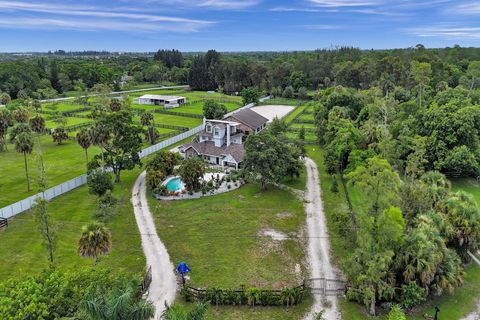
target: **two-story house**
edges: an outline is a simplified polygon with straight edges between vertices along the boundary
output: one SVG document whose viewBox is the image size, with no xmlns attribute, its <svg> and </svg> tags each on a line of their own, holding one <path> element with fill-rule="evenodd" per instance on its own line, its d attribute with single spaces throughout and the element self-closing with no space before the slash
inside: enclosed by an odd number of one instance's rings
<svg viewBox="0 0 480 320">
<path fill-rule="evenodd" d="M 217 120 L 208 120 L 204 119 L 204 130 L 196 136 L 192 142 L 183 146 L 183 150 L 185 154 L 185 158 L 194 157 L 201 157 L 209 163 L 213 165 L 219 165 L 223 167 L 233 167 L 238 169 L 242 162 L 245 154 L 243 143 L 242 144 L 244 133 L 240 131 L 240 123 L 231 121 Z"/>
</svg>

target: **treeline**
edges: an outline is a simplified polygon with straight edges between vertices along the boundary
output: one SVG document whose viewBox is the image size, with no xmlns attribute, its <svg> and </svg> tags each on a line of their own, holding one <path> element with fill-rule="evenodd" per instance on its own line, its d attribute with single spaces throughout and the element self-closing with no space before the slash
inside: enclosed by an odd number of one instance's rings
<svg viewBox="0 0 480 320">
<path fill-rule="evenodd" d="M 222 53 L 211 50 L 205 54 L 193 53 L 183 54 L 177 50 L 160 50 L 152 57 L 145 54 L 112 55 L 106 52 L 82 52 L 72 53 L 59 50 L 50 55 L 26 57 L 13 61 L 0 62 L 0 90 L 8 94 L 14 99 L 19 97 L 42 98 L 72 90 L 79 91 L 90 88 L 99 83 L 106 84 L 116 89 L 126 85 L 132 86 L 138 83 L 149 83 L 172 82 L 180 84 L 190 84 L 194 89 L 205 90 L 221 90 L 227 93 L 240 92 L 243 88 L 254 86 L 266 92 L 283 92 L 287 87 L 295 92 L 322 89 L 337 85 L 359 89 L 366 89 L 379 85 L 380 79 L 387 79 L 399 86 L 410 89 L 416 85 L 410 67 L 412 61 L 431 64 L 431 75 L 428 85 L 435 90 L 438 85 L 453 87 L 469 82 L 467 71 L 470 62 L 480 60 L 480 49 L 458 47 L 439 49 L 427 49 L 418 44 L 415 48 L 391 50 L 374 50 L 366 51 L 354 48 L 344 47 L 306 52 L 274 52 Z M 121 80 L 123 75 L 129 75 L 128 84 Z M 70 55 L 79 54 L 78 58 Z"/>
</svg>

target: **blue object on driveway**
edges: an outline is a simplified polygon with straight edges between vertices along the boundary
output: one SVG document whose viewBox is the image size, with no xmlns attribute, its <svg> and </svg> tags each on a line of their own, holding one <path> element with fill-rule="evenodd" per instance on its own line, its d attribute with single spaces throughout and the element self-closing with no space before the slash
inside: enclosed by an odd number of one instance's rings
<svg viewBox="0 0 480 320">
<path fill-rule="evenodd" d="M 188 272 L 191 272 L 191 270 L 189 266 L 184 262 L 180 262 L 177 267 L 177 271 L 181 274 L 183 275 L 184 274 Z"/>
</svg>

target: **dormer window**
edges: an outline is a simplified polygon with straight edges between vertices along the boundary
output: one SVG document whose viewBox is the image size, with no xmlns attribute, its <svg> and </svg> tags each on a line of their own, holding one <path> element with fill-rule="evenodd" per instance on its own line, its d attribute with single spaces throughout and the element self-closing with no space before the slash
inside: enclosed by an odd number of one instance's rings
<svg viewBox="0 0 480 320">
<path fill-rule="evenodd" d="M 208 133 L 212 133 L 212 125 L 211 124 L 207 124 L 206 127 L 206 132 Z"/>
<path fill-rule="evenodd" d="M 219 129 L 220 128 L 216 127 L 214 129 L 214 134 L 215 136 L 219 136 Z"/>
</svg>

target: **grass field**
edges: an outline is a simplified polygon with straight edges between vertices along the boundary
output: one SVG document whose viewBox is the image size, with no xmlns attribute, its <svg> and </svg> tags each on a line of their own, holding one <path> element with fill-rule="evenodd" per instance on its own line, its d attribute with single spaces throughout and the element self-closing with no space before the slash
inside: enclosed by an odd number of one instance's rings
<svg viewBox="0 0 480 320">
<path fill-rule="evenodd" d="M 191 282 L 193 286 L 205 287 L 212 286 L 223 288 L 236 288 L 242 285 L 276 289 L 298 285 L 306 275 L 304 243 L 300 240 L 292 239 L 281 241 L 274 241 L 269 237 L 260 235 L 263 229 L 273 229 L 292 236 L 299 235 L 303 232 L 305 218 L 302 204 L 289 193 L 272 187 L 263 193 L 257 185 L 246 185 L 239 189 L 225 194 L 193 200 L 173 201 L 159 201 L 150 196 L 149 200 L 150 206 L 153 210 L 159 235 L 165 244 L 174 264 L 184 260 L 192 267 Z M 229 307 L 211 308 L 211 317 L 221 319 L 254 319 L 261 315 L 263 319 L 298 319 L 308 306 L 308 302 L 289 309 L 279 308 L 235 308 Z"/>
<path fill-rule="evenodd" d="M 65 126 L 66 127 L 71 126 L 88 123 L 92 123 L 94 121 L 91 119 L 86 118 L 66 117 L 64 118 L 66 122 L 64 125 L 58 124 L 60 123 L 55 122 L 55 117 L 50 116 L 46 116 L 48 117 L 45 117 L 46 121 L 46 128 L 50 129 L 54 129 L 61 126 Z"/>
<path fill-rule="evenodd" d="M 155 113 L 154 115 L 154 119 L 156 124 L 160 124 L 180 126 L 189 128 L 193 128 L 201 124 L 202 124 L 202 119 L 198 118 L 185 117 L 166 114 Z M 139 122 L 141 117 L 137 116 L 133 119 L 138 122 Z"/>
<path fill-rule="evenodd" d="M 23 154 L 16 152 L 13 145 L 9 143 L 7 152 L 0 152 L 0 183 L 0 207 L 2 207 L 25 198 L 38 192 L 36 181 L 38 180 L 38 163 L 36 143 L 38 139 L 34 139 L 35 144 L 33 153 L 27 156 L 30 180 L 31 182 L 31 192 L 27 192 Z M 47 174 L 47 182 L 50 187 L 66 181 L 82 174 L 86 172 L 86 162 L 83 149 L 73 140 L 67 140 L 61 145 L 54 144 L 51 136 L 46 135 L 41 137 L 42 150 Z M 89 147 L 89 159 L 95 154 L 99 153 L 99 149 L 95 147 Z"/>
<path fill-rule="evenodd" d="M 63 269 L 75 269 L 95 265 L 93 259 L 80 258 L 76 251 L 77 242 L 80 236 L 82 226 L 91 221 L 96 204 L 95 196 L 89 195 L 86 185 L 57 198 L 48 204 L 48 208 L 57 233 L 58 240 L 56 254 L 56 266 Z M 140 243 L 140 238 L 130 202 L 131 185 L 141 170 L 137 169 L 130 172 L 124 172 L 121 183 L 115 185 L 114 194 L 119 200 L 117 215 L 106 225 L 111 229 L 113 246 L 110 254 L 101 259 L 98 264 L 112 268 L 116 272 L 120 272 L 132 274 L 144 271 L 145 261 Z M 47 256 L 41 243 L 41 239 L 37 225 L 31 212 L 27 212 L 17 216 L 9 221 L 9 226 L 0 232 L 0 241 L 2 249 L 2 259 L 0 259 L 0 279 L 19 278 L 41 272 L 47 265 Z"/>
<path fill-rule="evenodd" d="M 302 281 L 305 274 L 303 265 L 304 255 L 301 242 L 291 239 L 275 243 L 268 237 L 261 236 L 260 232 L 264 229 L 271 228 L 292 235 L 298 235 L 304 223 L 303 205 L 289 193 L 273 188 L 262 192 L 257 185 L 247 185 L 237 190 L 212 197 L 207 197 L 195 200 L 173 201 L 159 201 L 151 197 L 149 203 L 153 209 L 160 237 L 164 240 L 174 263 L 185 261 L 192 267 L 192 284 L 198 286 L 238 287 L 242 284 L 277 289 L 289 285 L 297 285 Z M 285 217 L 280 213 L 289 213 Z"/>
</svg>

